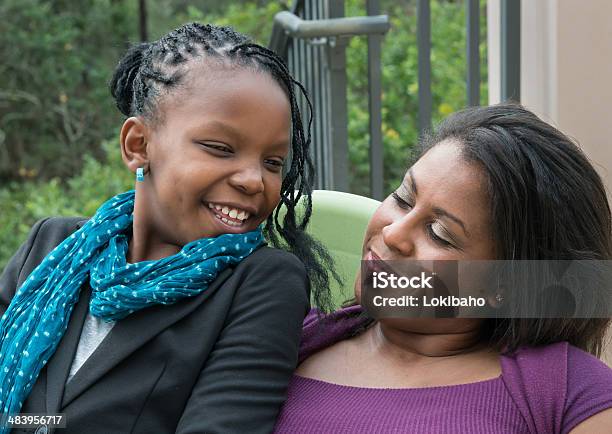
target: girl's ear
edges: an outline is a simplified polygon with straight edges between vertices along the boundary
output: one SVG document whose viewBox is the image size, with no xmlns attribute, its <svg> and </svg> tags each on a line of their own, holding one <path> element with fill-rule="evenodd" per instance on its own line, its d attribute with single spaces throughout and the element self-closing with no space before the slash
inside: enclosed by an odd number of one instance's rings
<svg viewBox="0 0 612 434">
<path fill-rule="evenodd" d="M 120 141 L 122 157 L 123 161 L 131 172 L 135 173 L 137 168 L 142 167 L 145 169 L 145 174 L 148 170 L 149 160 L 147 152 L 147 146 L 148 130 L 146 125 L 140 117 L 129 117 L 123 124 L 120 134 Z"/>
</svg>

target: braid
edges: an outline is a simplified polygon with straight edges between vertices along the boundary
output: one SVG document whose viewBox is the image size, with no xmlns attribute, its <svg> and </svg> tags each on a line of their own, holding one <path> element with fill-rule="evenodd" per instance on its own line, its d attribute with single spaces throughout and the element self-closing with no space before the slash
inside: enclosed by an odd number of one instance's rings
<svg viewBox="0 0 612 434">
<path fill-rule="evenodd" d="M 264 231 L 271 244 L 275 247 L 287 249 L 303 262 L 310 278 L 313 301 L 316 306 L 325 311 L 331 309 L 331 299 L 329 290 L 330 276 L 340 283 L 341 279 L 335 270 L 334 261 L 323 245 L 308 235 L 305 230 L 312 214 L 312 201 L 311 196 L 315 173 L 310 152 L 313 111 L 311 102 L 304 87 L 293 78 L 284 61 L 273 51 L 250 41 L 248 37 L 236 32 L 232 28 L 190 23 L 177 29 L 155 42 L 136 45 L 130 49 L 118 66 L 110 84 L 112 94 L 120 111 L 127 116 L 139 115 L 150 118 L 159 114 L 157 109 L 158 97 L 180 83 L 187 72 L 187 64 L 190 60 L 204 56 L 217 59 L 238 67 L 250 67 L 264 71 L 271 75 L 287 94 L 291 109 L 292 134 L 291 145 L 291 164 L 282 181 L 279 204 L 267 220 Z M 304 127 L 296 95 L 296 89 L 303 94 L 309 111 L 307 128 Z M 296 212 L 296 208 L 303 196 L 304 210 L 300 219 Z M 283 206 L 287 209 L 281 223 L 280 212 Z"/>
<path fill-rule="evenodd" d="M 312 295 L 317 306 L 328 309 L 331 305 L 330 291 L 317 291 L 316 288 L 329 288 L 329 274 L 340 284 L 343 284 L 333 265 L 333 260 L 325 248 L 305 232 L 306 227 L 312 214 L 312 187 L 314 179 L 314 166 L 310 157 L 311 131 L 313 120 L 313 111 L 311 102 L 304 87 L 292 77 L 283 60 L 270 50 L 255 44 L 245 44 L 234 49 L 238 51 L 245 50 L 246 56 L 260 56 L 260 65 L 265 66 L 277 80 L 281 82 L 288 93 L 291 107 L 293 131 L 292 136 L 293 151 L 291 166 L 284 179 L 281 188 L 281 204 L 285 205 L 286 211 L 282 224 L 279 219 L 280 205 L 267 220 L 266 233 L 273 245 L 278 247 L 284 244 L 278 239 L 277 230 L 292 253 L 301 258 L 309 272 L 315 290 Z M 294 84 L 303 94 L 309 110 L 309 118 L 306 137 L 304 131 L 298 104 L 293 90 Z M 298 221 L 295 210 L 303 195 L 305 208 L 302 218 Z"/>
</svg>

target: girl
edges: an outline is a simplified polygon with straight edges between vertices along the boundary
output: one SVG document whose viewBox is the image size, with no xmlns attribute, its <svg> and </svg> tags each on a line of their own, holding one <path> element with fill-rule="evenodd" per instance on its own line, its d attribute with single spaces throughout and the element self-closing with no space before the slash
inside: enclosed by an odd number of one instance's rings
<svg viewBox="0 0 612 434">
<path fill-rule="evenodd" d="M 66 433 L 194 433 L 269 432 L 284 397 L 291 372 L 295 368 L 301 321 L 309 305 L 309 277 L 315 288 L 326 288 L 327 275 L 319 261 L 329 257 L 303 233 L 311 213 L 308 205 L 303 220 L 296 219 L 295 207 L 302 194 L 309 205 L 313 168 L 308 154 L 311 134 L 305 135 L 295 97 L 296 85 L 280 57 L 227 27 L 187 24 L 157 41 L 132 47 L 118 65 L 110 87 L 119 109 L 127 118 L 120 132 L 121 153 L 127 168 L 137 175 L 135 191 L 120 194 L 103 204 L 92 219 L 50 218 L 37 223 L 0 278 L 1 347 L 0 358 L 0 411 L 6 415 L 22 413 L 66 414 Z M 285 251 L 264 247 L 261 225 L 265 220 L 265 233 L 274 246 L 285 245 L 299 258 Z M 314 293 L 315 302 L 325 302 L 324 293 Z M 286 206 L 284 221 L 279 220 L 279 207 Z M 37 432 L 52 432 L 52 427 L 41 425 Z"/>
</svg>

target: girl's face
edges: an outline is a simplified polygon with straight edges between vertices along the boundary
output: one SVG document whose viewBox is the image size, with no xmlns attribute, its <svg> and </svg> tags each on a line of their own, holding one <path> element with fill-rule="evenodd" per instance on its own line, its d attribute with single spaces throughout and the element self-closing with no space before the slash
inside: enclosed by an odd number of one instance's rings
<svg viewBox="0 0 612 434">
<path fill-rule="evenodd" d="M 489 204 L 484 185 L 484 175 L 479 168 L 467 163 L 460 154 L 460 147 L 452 141 L 445 141 L 433 147 L 409 169 L 400 187 L 382 203 L 369 222 L 365 237 L 362 254 L 363 260 L 399 260 L 403 259 L 422 260 L 466 260 L 495 259 L 495 252 L 489 210 Z M 360 299 L 361 277 L 356 280 L 356 298 Z"/>
<path fill-rule="evenodd" d="M 160 120 L 147 123 L 143 139 L 146 143 L 146 157 L 148 164 L 144 182 L 138 183 L 134 225 L 142 225 L 151 244 L 180 247 L 197 239 L 228 233 L 242 233 L 256 229 L 279 204 L 283 163 L 289 151 L 291 121 L 289 100 L 281 87 L 266 73 L 247 69 L 198 66 L 184 78 L 184 84 L 162 98 L 158 108 Z"/>
</svg>

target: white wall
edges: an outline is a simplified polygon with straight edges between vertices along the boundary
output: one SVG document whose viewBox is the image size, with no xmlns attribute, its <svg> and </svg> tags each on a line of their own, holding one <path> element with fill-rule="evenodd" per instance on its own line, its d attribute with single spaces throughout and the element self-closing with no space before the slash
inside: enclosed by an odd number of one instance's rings
<svg viewBox="0 0 612 434">
<path fill-rule="evenodd" d="M 609 197 L 612 200 L 612 142 L 609 127 L 612 123 L 612 0 L 522 0 L 521 9 L 521 103 L 578 141 L 604 179 Z M 499 40 L 499 22 L 500 0 L 488 0 L 489 102 L 496 103 L 500 101 Z"/>
<path fill-rule="evenodd" d="M 576 139 L 602 177 L 607 188 L 608 198 L 612 202 L 612 0 L 521 0 L 521 103 L 568 135 Z M 500 0 L 487 0 L 488 27 L 489 102 L 493 104 L 500 101 L 499 38 L 499 22 Z M 605 357 L 612 367 L 612 342 Z"/>
</svg>

